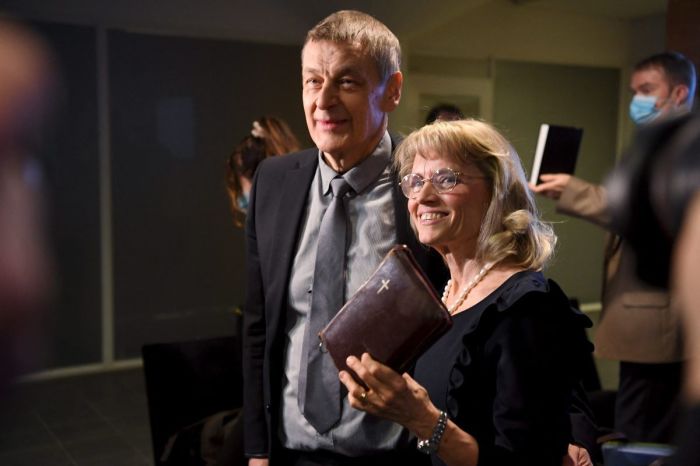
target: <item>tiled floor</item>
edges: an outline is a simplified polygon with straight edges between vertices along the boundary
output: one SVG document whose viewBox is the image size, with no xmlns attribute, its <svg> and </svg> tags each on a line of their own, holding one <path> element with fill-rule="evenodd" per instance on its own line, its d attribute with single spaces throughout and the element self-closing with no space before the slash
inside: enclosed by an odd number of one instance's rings
<svg viewBox="0 0 700 466">
<path fill-rule="evenodd" d="M 0 405 L 0 466 L 152 466 L 153 462 L 146 396 L 142 369 L 130 369 L 93 375 L 79 376 L 48 381 L 17 384 Z"/>
</svg>

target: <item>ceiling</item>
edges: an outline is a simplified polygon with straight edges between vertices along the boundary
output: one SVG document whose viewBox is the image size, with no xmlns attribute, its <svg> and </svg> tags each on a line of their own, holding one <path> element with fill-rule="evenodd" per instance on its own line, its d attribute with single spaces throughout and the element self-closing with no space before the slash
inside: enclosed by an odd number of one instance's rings
<svg viewBox="0 0 700 466">
<path fill-rule="evenodd" d="M 339 9 L 356 9 L 368 12 L 383 21 L 403 40 L 437 28 L 442 24 L 486 3 L 493 2 L 506 3 L 518 8 L 546 8 L 581 14 L 628 19 L 663 13 L 668 0 L 392 0 L 234 0 L 0 0 L 0 9 L 21 17 L 44 20 L 125 28 L 144 32 L 169 33 L 291 44 L 297 44 L 302 41 L 306 31 L 320 19 Z"/>
<path fill-rule="evenodd" d="M 662 14 L 666 12 L 667 0 L 510 0 L 514 3 L 526 3 L 573 13 L 586 14 L 611 18 L 629 19 L 633 19 L 646 16 Z"/>
</svg>

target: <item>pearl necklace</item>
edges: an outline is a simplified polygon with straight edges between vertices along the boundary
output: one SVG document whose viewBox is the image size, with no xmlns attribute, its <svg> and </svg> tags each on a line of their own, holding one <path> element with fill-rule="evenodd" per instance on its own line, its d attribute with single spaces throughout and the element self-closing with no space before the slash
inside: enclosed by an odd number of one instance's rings
<svg viewBox="0 0 700 466">
<path fill-rule="evenodd" d="M 495 264 L 495 262 L 490 262 L 485 264 L 466 286 L 456 301 L 448 310 L 450 315 L 454 314 L 457 309 L 464 301 L 473 288 L 479 283 Z M 442 301 L 446 305 L 449 295 L 452 281 L 451 279 L 447 282 L 443 292 Z"/>
</svg>

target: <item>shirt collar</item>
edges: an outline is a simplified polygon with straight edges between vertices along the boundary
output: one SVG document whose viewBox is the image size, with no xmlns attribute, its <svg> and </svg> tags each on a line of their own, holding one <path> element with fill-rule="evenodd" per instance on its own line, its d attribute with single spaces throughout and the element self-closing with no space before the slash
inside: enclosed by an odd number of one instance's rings
<svg viewBox="0 0 700 466">
<path fill-rule="evenodd" d="M 352 188 L 357 195 L 365 190 L 369 185 L 379 177 L 391 160 L 391 139 L 388 132 L 385 132 L 379 143 L 373 152 L 365 159 L 342 175 Z M 328 195 L 330 191 L 330 183 L 332 179 L 339 175 L 339 174 L 325 163 L 321 152 L 319 149 L 319 165 L 322 187 L 322 191 L 324 196 Z"/>
</svg>

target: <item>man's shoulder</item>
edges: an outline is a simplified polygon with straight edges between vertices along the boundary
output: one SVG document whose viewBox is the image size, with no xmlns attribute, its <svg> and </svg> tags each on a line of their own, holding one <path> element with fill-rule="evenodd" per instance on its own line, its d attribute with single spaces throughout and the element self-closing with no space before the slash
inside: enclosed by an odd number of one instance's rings
<svg viewBox="0 0 700 466">
<path fill-rule="evenodd" d="M 269 157 L 262 161 L 257 169 L 268 172 L 281 172 L 292 169 L 297 168 L 306 164 L 314 162 L 318 155 L 318 148 L 311 148 L 284 155 Z"/>
<path fill-rule="evenodd" d="M 257 167 L 255 177 L 255 183 L 260 187 L 264 187 L 269 190 L 270 187 L 279 186 L 290 172 L 296 171 L 297 176 L 302 173 L 299 170 L 307 169 L 309 174 L 313 171 L 317 165 L 318 149 L 314 148 L 279 156 L 269 157 L 263 160 Z"/>
</svg>

